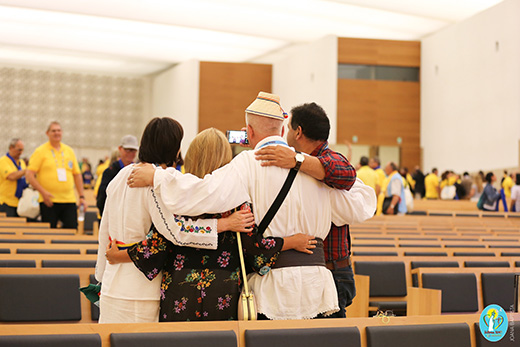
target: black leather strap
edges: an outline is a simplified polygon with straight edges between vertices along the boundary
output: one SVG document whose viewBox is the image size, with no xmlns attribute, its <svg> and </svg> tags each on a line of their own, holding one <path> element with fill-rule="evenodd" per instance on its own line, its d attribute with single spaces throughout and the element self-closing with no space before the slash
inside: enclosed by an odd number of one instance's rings
<svg viewBox="0 0 520 347">
<path fill-rule="evenodd" d="M 282 187 L 275 200 L 264 217 L 263 218 L 258 227 L 258 232 L 262 235 L 271 221 L 274 217 L 281 205 L 285 199 L 292 184 L 298 172 L 297 170 L 291 169 Z"/>
</svg>

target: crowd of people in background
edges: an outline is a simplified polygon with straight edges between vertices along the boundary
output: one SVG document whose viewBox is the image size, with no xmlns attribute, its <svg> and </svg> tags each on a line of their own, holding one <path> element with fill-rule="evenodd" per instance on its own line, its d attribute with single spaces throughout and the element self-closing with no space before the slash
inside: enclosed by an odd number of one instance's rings
<svg viewBox="0 0 520 347">
<path fill-rule="evenodd" d="M 389 214 L 403 214 L 410 211 L 414 204 L 410 200 L 417 199 L 440 200 L 468 200 L 474 202 L 479 209 L 486 211 L 496 211 L 499 200 L 503 198 L 511 201 L 507 209 L 511 211 L 520 211 L 520 173 L 504 171 L 499 183 L 496 176 L 492 171 L 485 174 L 482 170 L 471 176 L 467 171 L 460 175 L 451 170 L 444 171 L 440 176 L 437 168 L 433 168 L 430 173 L 423 173 L 419 166 L 415 167 L 413 172 L 409 171 L 407 167 L 398 168 L 392 161 L 382 168 L 378 157 L 369 158 L 363 155 L 356 167 L 358 177 L 375 190 L 378 196 L 382 197 L 384 205 L 380 206 L 378 213 Z M 394 205 L 405 202 L 396 209 Z"/>
</svg>

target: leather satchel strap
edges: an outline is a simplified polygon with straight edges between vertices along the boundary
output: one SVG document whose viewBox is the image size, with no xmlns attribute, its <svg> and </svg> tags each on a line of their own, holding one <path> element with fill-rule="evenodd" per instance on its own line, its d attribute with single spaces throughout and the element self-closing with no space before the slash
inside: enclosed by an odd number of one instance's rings
<svg viewBox="0 0 520 347">
<path fill-rule="evenodd" d="M 282 187 L 275 200 L 264 217 L 263 218 L 258 227 L 258 232 L 262 235 L 285 199 L 294 180 L 299 170 L 291 169 Z"/>
</svg>

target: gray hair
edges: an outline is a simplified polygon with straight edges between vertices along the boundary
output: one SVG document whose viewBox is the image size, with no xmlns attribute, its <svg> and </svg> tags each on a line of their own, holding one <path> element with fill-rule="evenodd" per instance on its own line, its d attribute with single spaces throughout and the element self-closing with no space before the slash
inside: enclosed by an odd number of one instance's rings
<svg viewBox="0 0 520 347">
<path fill-rule="evenodd" d="M 15 147 L 16 145 L 20 140 L 20 138 L 15 138 L 11 139 L 9 143 L 9 147 L 8 148 L 10 149 Z"/>
</svg>

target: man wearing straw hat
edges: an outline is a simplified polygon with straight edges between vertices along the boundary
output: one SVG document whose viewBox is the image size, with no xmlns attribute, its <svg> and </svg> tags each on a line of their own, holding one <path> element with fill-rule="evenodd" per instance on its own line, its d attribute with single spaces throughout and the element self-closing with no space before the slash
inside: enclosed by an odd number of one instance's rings
<svg viewBox="0 0 520 347">
<path fill-rule="evenodd" d="M 166 206 L 175 213 L 190 215 L 226 211 L 246 201 L 252 202 L 255 219 L 258 224 L 270 207 L 288 176 L 289 169 L 271 166 L 261 166 L 253 151 L 243 151 L 227 165 L 201 179 L 172 170 L 158 170 L 148 165 L 136 169 L 129 179 L 130 187 L 152 185 Z M 275 266 L 265 274 L 251 274 L 248 282 L 257 297 L 258 312 L 270 319 L 305 319 L 329 315 L 339 310 L 336 290 L 331 272 L 325 266 L 322 243 L 318 242 L 313 254 L 295 259 L 287 251 L 281 254 Z M 322 240 L 327 236 L 332 221 L 337 225 L 359 223 L 373 216 L 376 205 L 376 199 L 373 190 L 358 180 L 350 191 L 333 189 L 305 174 L 298 173 L 283 203 L 264 233 L 265 236 L 285 237 L 298 233 L 304 233 Z M 289 146 L 283 138 L 283 122 L 287 115 L 282 110 L 278 95 L 260 92 L 257 98 L 246 110 L 246 120 L 249 142 L 256 150 L 268 146 Z M 298 170 L 306 156 L 300 153 L 298 163 L 294 169 Z"/>
<path fill-rule="evenodd" d="M 331 150 L 328 145 L 328 139 L 330 131 L 330 123 L 325 111 L 321 106 L 313 102 L 294 107 L 291 111 L 291 117 L 288 123 L 287 143 L 294 149 L 312 155 L 303 163 L 318 162 L 318 167 L 313 166 L 313 170 L 304 170 L 303 164 L 300 170 L 309 174 L 333 188 L 350 190 L 356 181 L 356 171 L 345 157 L 339 153 Z M 339 226 L 332 224 L 328 237 L 323 241 L 326 266 L 332 273 L 336 286 L 340 311 L 333 314 L 330 318 L 346 318 L 345 308 L 350 305 L 356 294 L 356 290 L 350 255 L 351 251 L 350 231 L 348 225 Z M 290 148 L 283 146 L 269 146 L 256 151 L 256 158 L 262 161 L 263 166 L 277 166 L 285 168 L 292 168 L 295 163 L 295 152 Z"/>
</svg>

